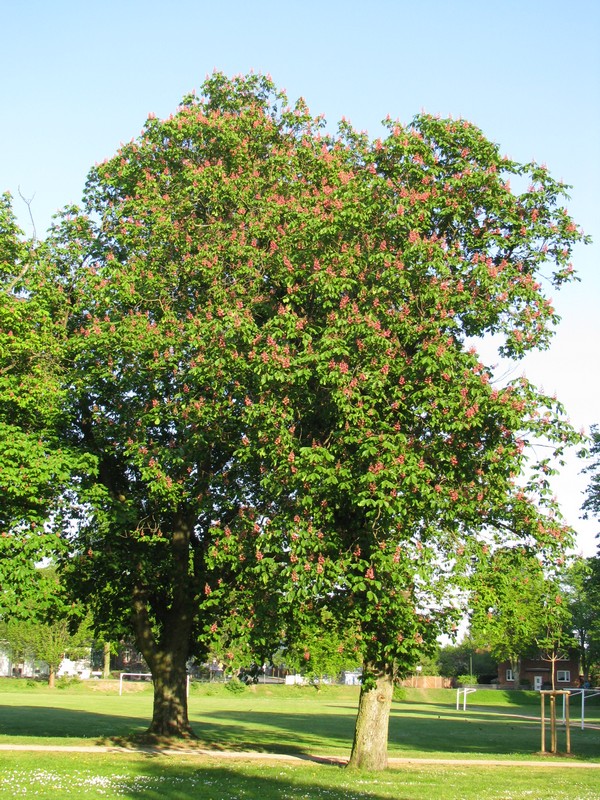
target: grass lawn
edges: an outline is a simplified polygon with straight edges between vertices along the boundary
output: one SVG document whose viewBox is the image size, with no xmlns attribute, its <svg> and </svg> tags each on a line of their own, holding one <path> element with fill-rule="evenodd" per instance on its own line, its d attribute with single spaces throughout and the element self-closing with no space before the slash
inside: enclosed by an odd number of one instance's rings
<svg viewBox="0 0 600 800">
<path fill-rule="evenodd" d="M 600 763 L 600 730 L 572 725 L 572 759 L 544 759 L 536 755 L 540 747 L 539 697 L 533 693 L 483 691 L 470 696 L 467 711 L 456 711 L 454 692 L 447 690 L 407 690 L 404 702 L 394 703 L 390 725 L 390 757 L 444 758 L 449 764 L 405 764 L 380 774 L 357 773 L 335 766 L 306 760 L 298 762 L 249 760 L 197 755 L 151 755 L 139 753 L 0 752 L 0 798 L 26 795 L 39 798 L 154 798 L 158 800 L 260 798 L 326 798 L 330 800 L 358 798 L 412 800 L 596 800 L 600 795 L 600 769 L 585 769 L 587 763 Z M 307 687 L 257 686 L 235 695 L 218 686 L 193 686 L 190 698 L 190 719 L 200 738 L 199 746 L 216 751 L 253 751 L 257 753 L 286 753 L 306 758 L 310 753 L 348 757 L 359 695 L 356 687 L 326 687 L 320 692 Z M 0 683 L 0 744 L 97 744 L 145 730 L 151 715 L 152 687 L 132 686 L 119 698 L 118 687 L 89 684 L 53 690 L 8 680 Z M 488 766 L 477 762 L 483 759 L 538 760 L 542 766 Z M 600 725 L 600 704 L 589 702 L 586 718 Z M 579 705 L 573 700 L 572 717 L 578 722 Z M 456 758 L 471 759 L 469 765 L 451 763 Z M 559 729 L 559 747 L 564 747 L 564 729 Z"/>
<path fill-rule="evenodd" d="M 204 758 L 151 756 L 22 753 L 16 754 L 0 753 L 0 798 L 35 797 L 39 800 L 81 800 L 123 798 L 150 800 L 294 800 L 302 799 L 349 800 L 360 798 L 371 800 L 538 800 L 598 800 L 599 770 L 522 769 L 517 767 L 448 766 L 428 765 L 404 767 L 379 773 L 357 773 L 337 767 L 319 764 L 256 763 L 248 761 L 229 762 Z"/>
</svg>

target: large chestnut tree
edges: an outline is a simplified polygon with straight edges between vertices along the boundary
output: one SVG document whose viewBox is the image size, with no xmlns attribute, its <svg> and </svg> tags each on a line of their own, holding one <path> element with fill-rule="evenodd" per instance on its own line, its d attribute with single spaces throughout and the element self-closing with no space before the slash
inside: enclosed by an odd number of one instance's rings
<svg viewBox="0 0 600 800">
<path fill-rule="evenodd" d="M 351 764 L 378 769 L 386 764 L 387 726 L 394 676 L 409 669 L 452 616 L 466 572 L 494 545 L 526 543 L 550 554 L 568 538 L 554 510 L 547 478 L 564 448 L 577 439 L 557 404 L 524 379 L 502 384 L 476 351 L 479 339 L 493 334 L 502 354 L 517 359 L 531 349 L 547 347 L 557 317 L 547 294 L 572 279 L 571 249 L 583 236 L 562 206 L 565 189 L 540 165 L 511 162 L 471 123 L 420 115 L 408 126 L 387 119 L 384 138 L 373 140 L 342 122 L 335 135 L 299 101 L 293 107 L 267 78 L 214 75 L 168 119 L 149 119 L 141 135 L 89 174 L 83 212 L 75 209 L 58 223 L 49 246 L 69 308 L 68 443 L 97 459 L 98 473 L 77 483 L 79 520 L 68 525 L 77 557 L 70 560 L 73 575 L 106 629 L 131 623 L 155 681 L 152 733 L 189 734 L 184 669 L 190 655 L 224 633 L 266 640 L 270 623 L 289 615 L 291 628 L 327 608 L 331 624 L 347 626 L 365 668 Z M 540 459 L 529 458 L 533 441 L 551 445 Z"/>
</svg>

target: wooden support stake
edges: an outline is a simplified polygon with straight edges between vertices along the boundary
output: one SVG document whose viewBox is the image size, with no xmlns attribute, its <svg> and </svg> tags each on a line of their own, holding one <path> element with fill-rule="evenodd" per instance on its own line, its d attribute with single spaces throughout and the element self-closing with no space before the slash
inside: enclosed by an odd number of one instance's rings
<svg viewBox="0 0 600 800">
<path fill-rule="evenodd" d="M 545 695 L 542 691 L 541 696 L 541 752 L 544 753 L 546 752 L 545 747 Z"/>
<path fill-rule="evenodd" d="M 566 730 L 566 753 L 570 754 L 571 750 L 570 731 L 570 694 L 567 693 L 565 696 L 566 700 L 566 712 L 565 716 Z"/>
</svg>

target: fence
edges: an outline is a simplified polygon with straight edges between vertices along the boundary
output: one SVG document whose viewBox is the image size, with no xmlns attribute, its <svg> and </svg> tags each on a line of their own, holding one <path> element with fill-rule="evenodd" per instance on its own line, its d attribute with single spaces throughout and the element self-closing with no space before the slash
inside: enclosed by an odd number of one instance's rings
<svg viewBox="0 0 600 800">
<path fill-rule="evenodd" d="M 435 689 L 448 688 L 452 688 L 452 678 L 441 676 L 415 675 L 400 681 L 400 685 L 409 688 Z"/>
</svg>

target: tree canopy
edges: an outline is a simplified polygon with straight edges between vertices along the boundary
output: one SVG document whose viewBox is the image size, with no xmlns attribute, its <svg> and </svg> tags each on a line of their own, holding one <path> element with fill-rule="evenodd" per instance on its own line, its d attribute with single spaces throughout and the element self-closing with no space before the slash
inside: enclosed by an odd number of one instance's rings
<svg viewBox="0 0 600 800">
<path fill-rule="evenodd" d="M 569 540 L 553 502 L 547 476 L 567 446 L 579 440 L 557 403 L 522 378 L 502 385 L 476 352 L 481 336 L 496 335 L 501 353 L 517 359 L 533 348 L 547 347 L 557 317 L 547 293 L 574 278 L 569 253 L 583 236 L 561 204 L 566 190 L 543 166 L 511 162 L 472 123 L 421 115 L 408 125 L 387 119 L 384 137 L 373 141 L 343 121 L 335 134 L 300 101 L 292 106 L 267 77 L 253 75 L 230 79 L 217 72 L 167 120 L 150 118 L 140 136 L 90 172 L 82 209 L 66 209 L 44 246 L 64 329 L 61 411 L 65 444 L 89 459 L 72 484 L 64 526 L 76 556 L 66 562 L 74 587 L 91 603 L 98 625 L 108 633 L 131 625 L 155 679 L 154 733 L 188 733 L 185 693 L 185 661 L 225 630 L 263 645 L 287 624 L 309 623 L 324 605 L 336 625 L 349 625 L 364 665 L 363 705 L 384 685 L 389 700 L 394 672 L 409 670 L 452 617 L 461 583 L 474 562 L 497 544 L 527 544 L 550 554 Z M 377 756 L 357 754 L 354 764 L 382 767 L 382 737 Z M 531 459 L 533 441 L 549 446 L 544 457 Z"/>
</svg>

